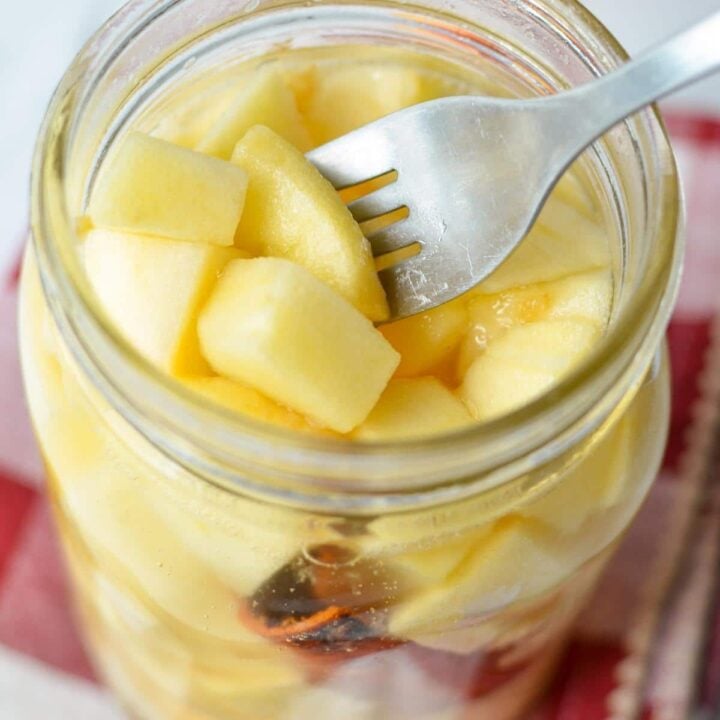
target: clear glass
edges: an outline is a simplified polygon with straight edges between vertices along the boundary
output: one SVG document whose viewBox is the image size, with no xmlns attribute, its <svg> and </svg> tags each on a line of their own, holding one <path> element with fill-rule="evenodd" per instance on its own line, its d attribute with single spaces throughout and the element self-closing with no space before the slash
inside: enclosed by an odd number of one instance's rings
<svg viewBox="0 0 720 720">
<path fill-rule="evenodd" d="M 425 442 L 367 446 L 295 436 L 204 406 L 141 360 L 96 313 L 76 256 L 76 227 L 94 172 L 115 135 L 214 68 L 298 49 L 374 44 L 413 49 L 482 73 L 514 94 L 545 93 L 605 72 L 625 58 L 617 43 L 580 6 L 560 0 L 344 5 L 178 0 L 131 3 L 93 38 L 67 73 L 50 108 L 38 145 L 33 184 L 33 241 L 24 266 L 21 303 L 21 345 L 27 392 L 84 627 L 96 664 L 133 716 L 146 720 L 358 718 L 503 720 L 517 717 L 545 687 L 572 621 L 613 549 L 647 492 L 662 455 L 668 419 L 668 367 L 659 349 L 676 290 L 681 253 L 679 196 L 674 162 L 657 115 L 648 110 L 611 133 L 582 160 L 582 171 L 602 197 L 615 254 L 616 295 L 611 329 L 594 354 L 560 386 L 522 410 L 483 426 Z"/>
</svg>

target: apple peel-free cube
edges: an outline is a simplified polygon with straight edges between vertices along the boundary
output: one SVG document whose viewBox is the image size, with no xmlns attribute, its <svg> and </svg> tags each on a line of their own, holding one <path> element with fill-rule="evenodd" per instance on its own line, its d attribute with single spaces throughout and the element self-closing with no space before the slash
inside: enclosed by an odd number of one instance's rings
<svg viewBox="0 0 720 720">
<path fill-rule="evenodd" d="M 386 324 L 381 327 L 381 332 L 402 356 L 402 360 L 397 372 L 397 377 L 413 377 L 428 373 L 449 355 L 459 343 L 467 327 L 467 315 L 465 300 L 462 298 L 443 305 L 428 312 L 409 317 L 395 322 Z"/>
<path fill-rule="evenodd" d="M 209 369 L 200 352 L 195 323 L 200 310 L 227 262 L 245 255 L 236 249 L 149 237 L 105 230 L 93 230 L 87 236 L 82 247 L 82 253 L 88 277 L 102 307 L 117 328 L 137 351 L 158 367 L 171 374 L 202 373 Z"/>
<path fill-rule="evenodd" d="M 235 101 L 222 115 L 197 147 L 197 150 L 222 159 L 230 159 L 236 144 L 250 128 L 256 125 L 263 125 L 271 129 L 303 152 L 311 148 L 310 137 L 297 108 L 293 94 L 277 69 L 269 67 L 259 71 L 241 88 Z"/>
<path fill-rule="evenodd" d="M 386 320 L 389 314 L 386 297 L 376 271 L 371 249 L 359 226 L 332 186 L 294 146 L 264 126 L 254 126 L 235 147 L 233 160 L 248 173 L 249 183 L 245 207 L 237 234 L 237 245 L 255 255 L 285 258 L 302 265 L 348 300 L 372 321 Z"/>
<path fill-rule="evenodd" d="M 486 421 L 507 413 L 535 399 L 573 369 L 584 358 L 600 335 L 600 330 L 594 323 L 577 320 L 545 320 L 514 327 L 489 345 L 486 351 L 473 362 L 466 374 L 460 391 L 461 397 L 476 420 Z"/>
<path fill-rule="evenodd" d="M 473 420 L 461 401 L 437 379 L 432 377 L 410 379 L 397 379 L 391 380 L 378 402 L 364 423 L 357 428 L 354 434 L 355 439 L 374 441 L 389 441 L 438 435 L 472 424 Z"/>
<path fill-rule="evenodd" d="M 497 293 L 518 286 L 555 280 L 570 275 L 611 266 L 611 259 L 608 232 L 598 219 L 590 219 L 583 213 L 553 194 L 548 200 L 534 226 L 514 253 L 495 270 L 479 287 L 486 293 Z"/>
<path fill-rule="evenodd" d="M 301 266 L 281 258 L 258 258 L 230 262 L 198 319 L 198 329 L 203 355 L 218 374 L 249 385 L 280 403 L 301 413 L 323 426 L 339 432 L 349 432 L 367 417 L 399 363 L 399 355 L 367 319 L 343 298 Z"/>
<path fill-rule="evenodd" d="M 450 645 L 440 629 L 446 630 L 471 618 L 479 618 L 498 607 L 535 597 L 550 589 L 572 572 L 576 567 L 570 557 L 563 556 L 549 534 L 540 525 L 529 520 L 508 517 L 497 522 L 492 531 L 476 542 L 474 536 L 469 537 L 468 553 L 445 581 L 428 583 L 425 588 L 395 608 L 389 619 L 389 631 L 395 636 L 407 638 L 438 649 L 454 650 L 454 639 Z"/>
<path fill-rule="evenodd" d="M 462 377 L 474 360 L 511 328 L 546 320 L 574 320 L 596 325 L 599 330 L 604 330 L 610 316 L 613 284 L 611 271 L 607 268 L 566 276 L 559 280 L 514 288 L 495 294 L 486 294 L 475 290 L 468 304 L 469 329 L 460 346 L 457 360 L 458 374 Z"/>
<path fill-rule="evenodd" d="M 631 418 L 623 418 L 592 446 L 589 454 L 562 476 L 547 493 L 520 510 L 522 515 L 534 518 L 564 534 L 580 533 L 593 513 L 600 513 L 620 503 L 630 484 L 627 479 L 631 476 L 634 448 Z"/>
<path fill-rule="evenodd" d="M 277 403 L 248 385 L 215 375 L 214 377 L 189 377 L 183 379 L 185 385 L 196 393 L 225 408 L 259 421 L 297 431 L 329 436 L 334 435 L 329 431 L 325 430 L 311 423 L 303 416 Z"/>
<path fill-rule="evenodd" d="M 323 144 L 352 130 L 410 105 L 452 94 L 453 87 L 442 75 L 400 63 L 360 63 L 354 61 L 337 65 L 316 75 L 313 89 L 305 109 L 306 121 L 316 144 Z"/>
<path fill-rule="evenodd" d="M 132 132 L 125 137 L 102 171 L 90 199 L 88 214 L 94 226 L 173 239 L 227 246 L 232 246 L 244 204 L 247 185 L 247 175 L 235 165 L 138 132 Z"/>
</svg>

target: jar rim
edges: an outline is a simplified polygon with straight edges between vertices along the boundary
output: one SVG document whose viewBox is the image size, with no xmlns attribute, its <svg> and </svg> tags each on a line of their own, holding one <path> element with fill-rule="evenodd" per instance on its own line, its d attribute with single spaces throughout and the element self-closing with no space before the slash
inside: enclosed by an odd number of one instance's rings
<svg viewBox="0 0 720 720">
<path fill-rule="evenodd" d="M 580 427 L 598 426 L 632 386 L 640 381 L 667 325 L 677 291 L 682 253 L 680 233 L 682 218 L 681 198 L 675 161 L 657 108 L 648 109 L 629 121 L 651 136 L 663 182 L 658 208 L 664 219 L 656 224 L 661 255 L 656 274 L 620 313 L 603 339 L 578 368 L 537 399 L 500 418 L 450 434 L 414 440 L 362 444 L 348 440 L 315 438 L 254 421 L 222 408 L 199 402 L 197 396 L 145 361 L 93 307 L 92 296 L 71 248 L 79 235 L 66 203 L 63 170 L 70 143 L 73 113 L 79 110 L 78 81 L 108 39 L 119 42 L 143 24 L 157 21 L 167 9 L 183 4 L 184 0 L 134 0 L 118 12 L 86 44 L 64 76 L 49 107 L 36 147 L 32 186 L 32 224 L 34 243 L 46 298 L 57 323 L 78 342 L 75 358 L 108 396 L 117 411 L 156 446 L 197 475 L 235 491 L 267 495 L 289 502 L 337 508 L 394 507 L 453 499 L 495 487 L 542 458 L 548 459 L 576 441 Z M 626 53 L 607 29 L 576 0 L 518 0 L 512 7 L 558 20 L 563 31 L 572 32 L 575 43 L 581 35 L 603 50 L 604 70 L 627 59 Z M 629 343 L 641 317 L 650 318 L 644 335 Z M 115 357 L 99 361 L 98 352 L 114 348 Z M 300 6 L 290 3 L 270 10 L 286 12 Z M 509 437 L 522 438 L 522 443 L 508 443 Z"/>
</svg>

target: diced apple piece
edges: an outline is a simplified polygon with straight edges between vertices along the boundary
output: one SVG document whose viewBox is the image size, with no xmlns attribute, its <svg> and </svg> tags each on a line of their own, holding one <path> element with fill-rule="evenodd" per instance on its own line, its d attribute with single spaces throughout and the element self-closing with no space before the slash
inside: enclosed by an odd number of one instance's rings
<svg viewBox="0 0 720 720">
<path fill-rule="evenodd" d="M 366 420 L 355 430 L 354 437 L 361 440 L 395 440 L 437 435 L 471 424 L 473 420 L 463 405 L 443 384 L 433 377 L 391 380 L 378 402 Z"/>
<path fill-rule="evenodd" d="M 146 598 L 181 625 L 208 636 L 234 642 L 253 642 L 253 637 L 237 618 L 237 598 L 232 589 L 218 579 L 210 567 L 202 563 L 185 545 L 184 538 L 191 525 L 187 514 L 180 533 L 172 532 L 153 506 L 162 502 L 162 494 L 153 487 L 157 479 L 130 473 L 126 467 L 118 464 L 108 450 L 101 436 L 97 436 L 94 467 L 75 468 L 64 476 L 73 480 L 62 487 L 63 507 L 93 550 L 101 566 L 109 569 L 113 575 L 120 574 L 141 597 Z M 59 473 L 64 469 L 55 465 L 53 469 Z"/>
<path fill-rule="evenodd" d="M 279 404 L 247 385 L 220 377 L 196 377 L 183 379 L 184 384 L 195 392 L 202 395 L 218 405 L 260 421 L 297 431 L 326 435 L 333 434 L 313 424 L 301 415 Z"/>
<path fill-rule="evenodd" d="M 574 533 L 580 531 L 590 515 L 609 509 L 620 502 L 627 483 L 633 448 L 631 427 L 626 419 L 622 419 L 590 449 L 587 456 L 567 473 L 544 495 L 521 510 L 522 515 L 534 518 L 564 533 Z"/>
<path fill-rule="evenodd" d="M 202 82 L 190 83 L 179 92 L 168 98 L 165 104 L 157 108 L 157 112 L 154 118 L 155 124 L 145 123 L 138 129 L 165 141 L 193 150 L 209 132 L 235 98 L 237 81 L 233 79 L 233 84 L 227 81 L 206 86 Z"/>
<path fill-rule="evenodd" d="M 207 372 L 208 366 L 201 355 L 196 328 L 197 316 L 222 270 L 231 259 L 243 257 L 243 253 L 237 249 L 149 237 L 105 230 L 94 230 L 88 234 L 82 248 L 88 278 L 104 309 L 110 319 L 136 350 L 161 369 L 173 374 Z"/>
<path fill-rule="evenodd" d="M 192 707 L 213 707 L 217 711 L 230 717 L 263 718 L 288 718 L 288 708 L 297 708 L 297 698 L 307 690 L 307 680 L 301 664 L 288 649 L 275 644 L 275 656 L 267 659 L 247 657 L 244 649 L 226 652 L 205 653 L 200 660 L 193 654 L 193 672 L 175 673 L 183 683 L 182 690 L 175 696 L 185 698 L 184 702 Z M 184 711 L 182 720 L 201 720 L 195 712 L 189 715 Z M 204 658 L 209 655 L 212 659 L 209 664 Z"/>
<path fill-rule="evenodd" d="M 376 272 L 370 246 L 362 231 L 331 185 L 297 149 L 267 128 L 258 125 L 248 132 L 235 149 L 233 161 L 246 171 L 250 179 L 245 208 L 237 235 L 239 246 L 247 249 L 253 254 L 287 258 L 303 266 L 343 296 L 371 320 L 378 321 L 386 319 L 389 313 L 386 297 Z"/>
<path fill-rule="evenodd" d="M 249 596 L 284 566 L 301 554 L 304 548 L 312 545 L 337 542 L 339 538 L 337 531 L 319 522 L 315 527 L 307 514 L 294 512 L 289 508 L 265 503 L 237 494 L 231 494 L 206 483 L 198 484 L 195 478 L 178 475 L 155 482 L 154 487 L 160 501 L 155 503 L 156 510 L 188 551 L 198 558 L 222 583 L 234 599 L 232 611 L 239 625 L 245 627 L 238 615 L 238 601 Z M 146 479 L 140 476 L 138 483 Z"/>
<path fill-rule="evenodd" d="M 400 64 L 350 62 L 325 69 L 316 76 L 313 92 L 305 112 L 305 119 L 315 142 L 320 145 L 359 127 L 405 107 L 452 93 L 439 74 Z"/>
<path fill-rule="evenodd" d="M 567 277 L 554 283 L 548 288 L 552 295 L 552 299 L 546 315 L 547 319 L 577 319 L 595 324 L 600 329 L 604 329 L 609 321 L 611 310 L 613 285 L 612 272 L 608 269 L 602 269 Z"/>
<path fill-rule="evenodd" d="M 555 375 L 522 367 L 507 366 L 503 361 L 487 355 L 483 355 L 475 361 L 469 370 L 459 393 L 473 416 L 477 421 L 487 421 L 508 413 L 528 403 L 550 388 L 557 381 Z"/>
<path fill-rule="evenodd" d="M 574 570 L 573 564 L 557 552 L 549 537 L 536 522 L 510 517 L 497 522 L 491 533 L 479 540 L 468 543 L 468 553 L 444 581 L 427 583 L 424 589 L 392 610 L 389 620 L 390 635 L 421 641 L 426 645 L 443 648 L 443 628 L 447 630 L 471 617 L 479 617 L 497 608 L 538 595 L 554 586 Z"/>
<path fill-rule="evenodd" d="M 365 419 L 383 391 L 400 360 L 399 356 L 371 323 L 343 298 L 301 266 L 277 257 L 233 261 L 228 265 L 200 317 L 198 326 L 202 352 L 216 372 L 234 380 L 248 384 L 282 404 L 306 415 L 321 425 L 340 432 L 349 432 Z"/>
<path fill-rule="evenodd" d="M 223 114 L 198 146 L 196 150 L 224 159 L 230 159 L 236 144 L 250 128 L 256 125 L 263 125 L 269 128 L 304 152 L 310 149 L 311 145 L 310 137 L 297 108 L 293 94 L 276 68 L 268 67 L 257 71 L 240 91 L 236 100 Z"/>
<path fill-rule="evenodd" d="M 552 280 L 597 268 L 609 267 L 611 262 L 608 238 L 605 229 L 572 206 L 551 195 L 533 228 L 514 253 L 479 286 L 482 292 L 495 293 L 515 287 Z"/>
<path fill-rule="evenodd" d="M 456 535 L 451 535 L 437 540 L 432 547 L 408 552 L 397 552 L 392 559 L 393 566 L 400 568 L 407 585 L 423 589 L 443 583 L 454 573 L 468 555 L 477 547 L 486 541 L 493 531 L 493 524 L 489 523 L 473 530 L 464 529 Z"/>
<path fill-rule="evenodd" d="M 240 706 L 246 717 L 259 718 L 282 717 L 285 709 L 306 687 L 304 675 L 293 656 L 277 645 L 265 647 L 266 656 L 248 657 L 248 644 L 234 643 L 233 652 L 219 651 L 213 654 L 192 652 L 193 641 L 178 643 L 175 628 L 167 628 L 164 636 L 153 616 L 151 626 L 139 638 L 137 633 L 131 632 L 121 623 L 103 627 L 103 642 L 112 648 L 112 661 L 109 670 L 106 656 L 103 672 L 112 685 L 117 682 L 120 693 L 124 695 L 129 689 L 125 683 L 131 683 L 134 692 L 148 692 L 150 688 L 161 688 L 163 700 L 153 699 L 152 708 L 179 720 L 198 720 L 198 714 L 184 711 L 179 715 L 175 698 L 182 698 L 193 707 L 210 705 L 222 712 L 226 710 L 232 714 Z M 131 694 L 133 706 L 138 709 L 150 707 L 150 701 L 141 702 Z M 118 668 L 120 677 L 114 674 Z"/>
<path fill-rule="evenodd" d="M 544 285 L 532 285 L 489 295 L 476 292 L 467 304 L 469 322 L 467 331 L 460 345 L 457 360 L 457 373 L 461 379 L 477 357 L 483 354 L 489 345 L 512 327 L 543 319 L 551 303 L 551 294 Z"/>
<path fill-rule="evenodd" d="M 485 352 L 474 361 L 467 373 L 460 392 L 469 410 L 477 420 L 485 421 L 509 412 L 531 401 L 548 389 L 573 368 L 586 354 L 599 336 L 599 330 L 590 323 L 567 320 L 548 320 L 512 328 L 496 341 L 490 344 Z"/>
<path fill-rule="evenodd" d="M 484 352 L 490 343 L 496 340 L 513 327 L 548 319 L 585 321 L 596 325 L 600 329 L 604 329 L 609 319 L 612 297 L 612 277 L 609 270 L 602 269 L 565 277 L 556 281 L 515 288 L 495 294 L 488 295 L 476 291 L 468 303 L 469 329 L 461 343 L 457 363 L 458 373 L 461 378 L 474 360 Z"/>
<path fill-rule="evenodd" d="M 487 354 L 515 366 L 550 373 L 559 378 L 571 370 L 590 349 L 599 336 L 598 328 L 591 323 L 574 320 L 547 320 L 515 328 L 489 347 Z"/>
<path fill-rule="evenodd" d="M 467 314 L 464 300 L 460 299 L 441 306 L 433 310 L 382 326 L 380 330 L 386 338 L 401 355 L 402 359 L 397 372 L 397 377 L 410 377 L 425 374 L 434 368 L 449 355 L 459 342 L 466 328 L 467 322 Z"/>
<path fill-rule="evenodd" d="M 244 500 L 228 502 L 227 507 L 203 506 L 192 494 L 183 508 L 173 501 L 159 509 L 165 522 L 181 539 L 181 544 L 199 558 L 234 598 L 233 609 L 238 625 L 242 625 L 237 613 L 238 598 L 249 596 L 264 582 L 301 552 L 308 537 L 300 518 L 296 522 L 290 513 L 275 512 L 259 506 L 256 502 Z M 191 502 L 204 509 L 201 513 L 191 507 Z M 188 495 L 188 488 L 183 486 L 183 491 Z"/>
<path fill-rule="evenodd" d="M 95 226 L 174 239 L 228 246 L 233 245 L 235 233 L 243 208 L 247 184 L 247 175 L 237 166 L 137 132 L 131 132 L 121 143 L 102 172 L 91 197 L 88 213 Z"/>
<path fill-rule="evenodd" d="M 314 87 L 317 80 L 318 72 L 317 64 L 309 63 L 305 65 L 299 65 L 295 62 L 284 64 L 282 72 L 284 81 L 292 92 L 294 97 L 296 106 L 302 117 L 310 105 Z"/>
</svg>

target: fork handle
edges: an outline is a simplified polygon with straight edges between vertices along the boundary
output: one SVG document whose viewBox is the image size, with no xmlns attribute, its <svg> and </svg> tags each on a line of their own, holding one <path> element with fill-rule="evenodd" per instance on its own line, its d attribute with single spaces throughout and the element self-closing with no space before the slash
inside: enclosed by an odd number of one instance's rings
<svg viewBox="0 0 720 720">
<path fill-rule="evenodd" d="M 599 80 L 553 97 L 553 112 L 558 112 L 562 121 L 554 126 L 563 128 L 564 138 L 559 138 L 567 153 L 569 143 L 578 146 L 573 148 L 575 155 L 615 125 L 640 109 L 682 87 L 696 81 L 720 68 L 720 10 L 699 23 L 668 40 Z M 571 137 L 566 136 L 568 127 L 575 127 Z"/>
</svg>

